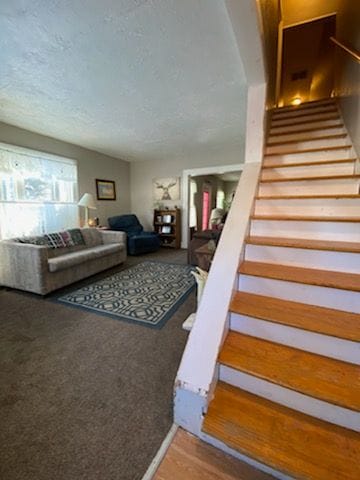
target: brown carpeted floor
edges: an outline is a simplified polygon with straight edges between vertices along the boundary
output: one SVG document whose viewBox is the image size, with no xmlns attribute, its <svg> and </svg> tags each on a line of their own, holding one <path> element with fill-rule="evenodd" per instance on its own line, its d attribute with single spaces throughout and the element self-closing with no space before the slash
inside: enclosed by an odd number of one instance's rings
<svg viewBox="0 0 360 480">
<path fill-rule="evenodd" d="M 140 480 L 172 424 L 172 392 L 174 379 L 187 337 L 181 326 L 187 315 L 195 310 L 195 294 L 190 296 L 161 330 L 115 320 L 55 303 L 50 298 L 42 299 L 35 295 L 0 289 L 0 480 Z M 184 251 L 163 250 L 158 253 L 129 259 L 127 266 L 149 259 L 185 263 L 186 255 Z M 97 276 L 106 276 L 119 268 Z"/>
</svg>

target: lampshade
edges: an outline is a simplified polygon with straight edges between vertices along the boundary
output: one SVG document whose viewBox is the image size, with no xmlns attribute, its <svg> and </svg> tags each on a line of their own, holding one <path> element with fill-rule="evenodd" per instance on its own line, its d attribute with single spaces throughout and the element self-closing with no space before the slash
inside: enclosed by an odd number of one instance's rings
<svg viewBox="0 0 360 480">
<path fill-rule="evenodd" d="M 81 206 L 86 207 L 90 209 L 96 209 L 96 206 L 94 200 L 93 195 L 88 193 L 85 193 L 81 198 L 77 205 Z"/>
</svg>

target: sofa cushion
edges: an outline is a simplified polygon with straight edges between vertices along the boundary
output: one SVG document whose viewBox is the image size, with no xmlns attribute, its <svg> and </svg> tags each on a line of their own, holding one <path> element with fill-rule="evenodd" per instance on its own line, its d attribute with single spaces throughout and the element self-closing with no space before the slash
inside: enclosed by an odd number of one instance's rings
<svg viewBox="0 0 360 480">
<path fill-rule="evenodd" d="M 87 249 L 87 245 L 76 245 L 76 246 L 60 248 L 53 249 L 49 248 L 47 249 L 48 257 L 48 258 L 52 258 L 60 256 L 79 251 L 79 250 L 83 250 Z"/>
<path fill-rule="evenodd" d="M 122 251 L 124 249 L 124 245 L 118 244 L 108 244 L 106 245 L 100 245 L 88 248 L 75 252 L 71 253 L 67 253 L 63 255 L 56 257 L 48 259 L 48 267 L 50 272 L 56 272 L 82 263 L 97 258 Z"/>
<path fill-rule="evenodd" d="M 101 234 L 99 230 L 95 228 L 83 228 L 81 231 L 83 237 L 85 242 L 86 246 L 91 247 L 95 246 L 100 245 L 103 243 Z"/>
</svg>

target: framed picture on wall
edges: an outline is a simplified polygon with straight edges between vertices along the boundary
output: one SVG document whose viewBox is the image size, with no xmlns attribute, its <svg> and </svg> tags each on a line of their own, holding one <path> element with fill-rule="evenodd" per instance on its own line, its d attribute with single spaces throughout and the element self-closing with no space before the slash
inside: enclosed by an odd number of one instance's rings
<svg viewBox="0 0 360 480">
<path fill-rule="evenodd" d="M 175 200 L 180 200 L 180 177 L 169 177 L 167 178 L 157 178 L 153 179 L 153 194 L 154 200 L 158 201 Z"/>
<path fill-rule="evenodd" d="M 97 200 L 116 200 L 116 193 L 115 182 L 110 180 L 96 179 L 96 188 Z"/>
</svg>

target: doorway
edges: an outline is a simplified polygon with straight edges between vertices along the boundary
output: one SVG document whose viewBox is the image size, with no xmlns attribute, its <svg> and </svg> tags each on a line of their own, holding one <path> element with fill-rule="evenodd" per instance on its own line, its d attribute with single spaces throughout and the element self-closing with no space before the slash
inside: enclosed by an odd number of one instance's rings
<svg viewBox="0 0 360 480">
<path fill-rule="evenodd" d="M 334 61 L 335 49 L 334 44 L 330 41 L 330 37 L 335 35 L 336 27 L 336 14 L 327 16 L 287 27 L 282 30 L 282 48 L 281 71 L 280 89 L 278 101 L 278 106 L 283 106 L 317 100 L 330 97 L 334 87 Z"/>
<path fill-rule="evenodd" d="M 243 168 L 243 164 L 237 164 L 228 166 L 199 168 L 190 170 L 185 170 L 183 173 L 182 185 L 183 193 L 183 205 L 182 248 L 187 248 L 190 240 L 194 232 L 208 230 L 211 222 L 220 224 L 226 212 L 228 211 Z"/>
</svg>

